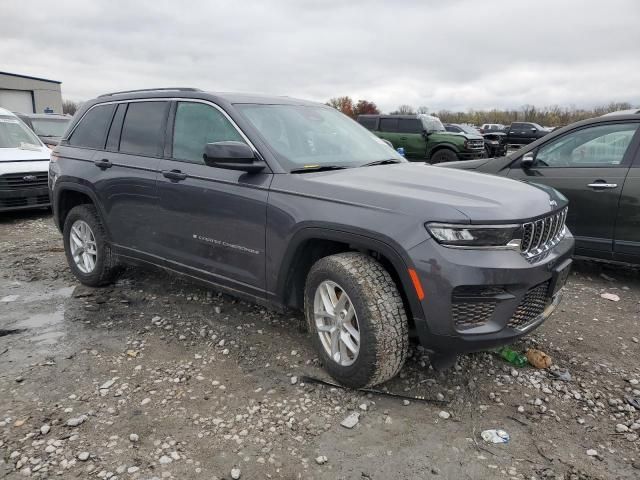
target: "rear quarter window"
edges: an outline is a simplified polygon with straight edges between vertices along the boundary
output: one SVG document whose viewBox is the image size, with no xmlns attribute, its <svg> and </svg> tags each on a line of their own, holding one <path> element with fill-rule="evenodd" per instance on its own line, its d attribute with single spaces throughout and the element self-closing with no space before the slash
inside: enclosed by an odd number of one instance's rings
<svg viewBox="0 0 640 480">
<path fill-rule="evenodd" d="M 98 105 L 89 110 L 81 119 L 68 140 L 69 145 L 86 148 L 99 149 L 104 149 L 107 133 L 116 105 L 110 104 L 108 105 Z"/>
<path fill-rule="evenodd" d="M 416 118 L 417 119 L 399 119 L 399 131 L 405 133 L 422 133 L 422 124 L 420 120 Z"/>
</svg>

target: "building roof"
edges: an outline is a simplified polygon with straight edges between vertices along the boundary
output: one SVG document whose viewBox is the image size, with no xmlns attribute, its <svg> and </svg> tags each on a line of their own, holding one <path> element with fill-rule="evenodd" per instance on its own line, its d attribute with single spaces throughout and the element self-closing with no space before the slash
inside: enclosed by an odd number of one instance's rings
<svg viewBox="0 0 640 480">
<path fill-rule="evenodd" d="M 0 75 L 5 75 L 9 76 L 22 78 L 36 80 L 41 81 L 58 84 L 59 84 L 63 83 L 60 81 L 48 79 L 25 75 L 18 74 L 7 72 L 0 71 Z"/>
</svg>

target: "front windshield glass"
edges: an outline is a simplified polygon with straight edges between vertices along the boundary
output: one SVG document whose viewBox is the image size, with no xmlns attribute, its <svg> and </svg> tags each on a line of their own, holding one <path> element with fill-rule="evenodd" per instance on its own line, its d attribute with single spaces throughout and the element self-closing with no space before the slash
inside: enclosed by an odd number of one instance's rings
<svg viewBox="0 0 640 480">
<path fill-rule="evenodd" d="M 31 130 L 15 117 L 7 116 L 0 116 L 0 148 L 10 148 L 41 147 L 41 143 Z"/>
<path fill-rule="evenodd" d="M 465 132 L 471 134 L 479 135 L 479 131 L 475 128 L 468 125 L 459 125 L 460 128 Z"/>
<path fill-rule="evenodd" d="M 37 135 L 45 137 L 62 137 L 65 132 L 70 120 L 70 119 L 37 118 L 36 118 L 32 118 L 31 122 Z"/>
<path fill-rule="evenodd" d="M 399 161 L 405 160 L 383 141 L 351 119 L 331 107 L 317 106 L 245 104 L 236 104 L 238 109 L 258 131 L 274 151 L 284 168 L 289 170 L 334 165 L 349 167 L 359 166 L 372 162 L 391 159 Z"/>
<path fill-rule="evenodd" d="M 436 132 L 447 131 L 439 118 L 427 115 L 420 115 L 423 125 L 426 131 L 430 133 L 432 132 Z"/>
</svg>

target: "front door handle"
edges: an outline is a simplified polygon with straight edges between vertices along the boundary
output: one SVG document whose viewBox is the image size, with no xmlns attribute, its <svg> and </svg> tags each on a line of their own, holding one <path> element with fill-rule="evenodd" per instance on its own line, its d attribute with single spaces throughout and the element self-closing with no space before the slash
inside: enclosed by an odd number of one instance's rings
<svg viewBox="0 0 640 480">
<path fill-rule="evenodd" d="M 597 190 L 600 189 L 610 189 L 617 188 L 618 185 L 614 183 L 596 182 L 586 185 L 589 187 Z"/>
<path fill-rule="evenodd" d="M 94 161 L 94 164 L 100 168 L 104 170 L 105 169 L 110 168 L 114 165 L 107 159 L 100 159 L 102 160 L 98 160 Z"/>
<path fill-rule="evenodd" d="M 162 171 L 163 176 L 172 180 L 177 181 L 185 180 L 186 179 L 188 175 L 184 173 L 179 170 L 172 170 L 168 171 L 164 170 L 166 171 Z"/>
</svg>

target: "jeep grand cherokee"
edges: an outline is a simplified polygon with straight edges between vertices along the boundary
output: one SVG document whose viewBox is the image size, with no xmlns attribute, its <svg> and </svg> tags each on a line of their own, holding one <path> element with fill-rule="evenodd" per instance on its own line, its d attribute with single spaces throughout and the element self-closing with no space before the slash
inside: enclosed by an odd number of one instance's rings
<svg viewBox="0 0 640 480">
<path fill-rule="evenodd" d="M 106 94 L 84 104 L 52 157 L 49 179 L 56 223 L 62 232 L 67 259 L 73 273 L 84 284 L 97 286 L 112 282 L 121 262 L 134 261 L 160 266 L 229 293 L 283 309 L 287 307 L 304 310 L 311 337 L 328 372 L 340 382 L 355 387 L 378 384 L 396 375 L 406 359 L 411 334 L 433 353 L 434 365 L 445 366 L 457 354 L 509 343 L 540 325 L 556 306 L 572 260 L 573 238 L 565 227 L 566 199 L 552 188 L 536 187 L 507 179 L 407 162 L 371 132 L 328 106 L 290 98 L 207 93 L 194 89 L 158 89 Z"/>
</svg>

